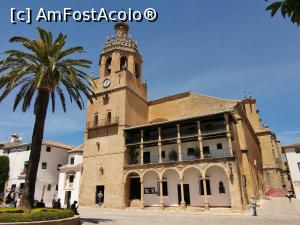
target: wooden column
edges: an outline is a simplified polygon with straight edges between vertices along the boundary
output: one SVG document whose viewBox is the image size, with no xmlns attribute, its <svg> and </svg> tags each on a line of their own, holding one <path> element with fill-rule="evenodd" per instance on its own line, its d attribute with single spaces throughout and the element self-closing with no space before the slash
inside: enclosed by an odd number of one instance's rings
<svg viewBox="0 0 300 225">
<path fill-rule="evenodd" d="M 161 138 L 161 129 L 159 126 L 158 131 L 158 141 L 159 155 L 159 163 L 162 163 L 162 153 Z"/>
<path fill-rule="evenodd" d="M 144 152 L 143 139 L 143 130 L 141 130 L 141 137 L 140 152 L 140 162 L 141 160 L 140 164 L 144 164 L 143 156 Z"/>
<path fill-rule="evenodd" d="M 203 146 L 202 139 L 201 126 L 200 121 L 197 121 L 198 131 L 198 140 L 200 152 L 200 159 L 204 159 Z"/>
<path fill-rule="evenodd" d="M 140 207 L 143 208 L 144 208 L 144 187 L 142 179 L 140 182 L 141 188 L 141 198 Z"/>
<path fill-rule="evenodd" d="M 160 208 L 163 209 L 164 207 L 163 191 L 163 183 L 162 185 L 163 180 L 159 180 L 160 186 Z"/>
<path fill-rule="evenodd" d="M 231 134 L 229 124 L 229 119 L 228 114 L 224 114 L 224 116 L 226 124 L 226 129 L 228 144 L 230 152 L 230 155 L 233 156 L 233 152 L 231 138 Z"/>
<path fill-rule="evenodd" d="M 180 179 L 181 194 L 181 200 L 180 204 L 181 208 L 186 208 L 186 205 L 184 197 L 183 181 L 183 178 Z"/>
<path fill-rule="evenodd" d="M 179 124 L 175 125 L 177 126 L 177 140 L 178 154 L 178 160 L 181 161 L 182 161 L 182 149 L 180 135 L 180 126 Z"/>
<path fill-rule="evenodd" d="M 204 176 L 203 180 L 203 184 L 204 194 L 204 205 L 205 209 L 209 209 L 208 197 L 207 192 L 206 179 Z"/>
</svg>

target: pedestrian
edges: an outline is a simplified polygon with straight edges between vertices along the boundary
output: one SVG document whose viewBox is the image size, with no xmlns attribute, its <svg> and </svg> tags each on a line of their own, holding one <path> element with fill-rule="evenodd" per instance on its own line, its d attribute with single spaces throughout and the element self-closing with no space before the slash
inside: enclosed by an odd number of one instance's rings
<svg viewBox="0 0 300 225">
<path fill-rule="evenodd" d="M 52 200 L 52 207 L 55 208 L 56 202 L 55 194 Z"/>
<path fill-rule="evenodd" d="M 291 198 L 293 198 L 293 194 L 290 190 L 286 195 L 286 196 L 289 200 L 291 203 Z"/>
<path fill-rule="evenodd" d="M 36 205 L 36 208 L 45 208 L 45 204 L 42 198 Z"/>
<path fill-rule="evenodd" d="M 75 200 L 71 206 L 71 209 L 74 213 L 75 215 L 79 215 L 78 210 L 77 210 L 79 206 L 79 204 L 77 205 L 78 202 L 76 201 Z"/>
<path fill-rule="evenodd" d="M 251 196 L 251 204 L 253 212 L 252 216 L 257 216 L 257 208 L 256 210 L 257 206 L 256 200 L 254 196 Z"/>
<path fill-rule="evenodd" d="M 57 209 L 61 209 L 61 200 L 60 197 L 56 203 L 56 207 Z"/>
<path fill-rule="evenodd" d="M 99 206 L 103 205 L 102 204 L 103 194 L 101 190 L 100 191 L 97 196 Z"/>
</svg>

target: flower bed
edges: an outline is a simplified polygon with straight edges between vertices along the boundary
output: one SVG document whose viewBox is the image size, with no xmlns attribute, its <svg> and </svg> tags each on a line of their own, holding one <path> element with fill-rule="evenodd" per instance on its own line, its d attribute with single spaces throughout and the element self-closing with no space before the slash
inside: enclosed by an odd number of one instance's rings
<svg viewBox="0 0 300 225">
<path fill-rule="evenodd" d="M 14 209 L 0 209 L 0 223 L 15 222 L 24 222 L 43 221 L 56 220 L 60 219 L 69 218 L 74 216 L 74 214 L 72 210 L 60 209 L 51 209 L 45 208 L 33 209 L 26 213 L 25 213 L 20 209 L 16 208 Z"/>
</svg>

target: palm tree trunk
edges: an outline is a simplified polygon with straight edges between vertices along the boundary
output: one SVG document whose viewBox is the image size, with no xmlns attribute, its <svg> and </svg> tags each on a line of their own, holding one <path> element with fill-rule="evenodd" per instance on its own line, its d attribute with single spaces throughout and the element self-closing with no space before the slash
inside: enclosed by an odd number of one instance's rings
<svg viewBox="0 0 300 225">
<path fill-rule="evenodd" d="M 34 128 L 32 136 L 31 149 L 29 160 L 29 163 L 26 175 L 24 190 L 23 190 L 21 202 L 21 207 L 24 209 L 34 208 L 34 200 L 35 188 L 37 173 L 39 165 L 41 151 L 42 143 L 44 132 L 44 128 L 47 111 L 49 100 L 49 92 L 45 90 L 40 90 L 37 97 L 36 101 L 35 116 L 35 121 Z"/>
</svg>

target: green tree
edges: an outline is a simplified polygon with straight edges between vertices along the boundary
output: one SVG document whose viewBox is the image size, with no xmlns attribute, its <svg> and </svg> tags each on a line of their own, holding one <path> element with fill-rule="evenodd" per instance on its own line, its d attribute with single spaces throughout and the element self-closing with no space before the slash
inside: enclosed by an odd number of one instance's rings
<svg viewBox="0 0 300 225">
<path fill-rule="evenodd" d="M 4 191 L 6 181 L 8 180 L 9 172 L 9 158 L 6 156 L 0 156 L 0 193 Z"/>
<path fill-rule="evenodd" d="M 271 12 L 271 17 L 272 17 L 280 10 L 281 13 L 284 18 L 287 16 L 290 19 L 292 23 L 296 23 L 298 27 L 300 24 L 300 0 L 285 0 L 283 1 L 278 1 L 274 2 L 267 7 L 266 10 Z"/>
<path fill-rule="evenodd" d="M 21 102 L 23 112 L 28 110 L 32 101 L 34 101 L 34 109 L 35 121 L 32 136 L 31 149 L 28 168 L 26 176 L 24 189 L 21 201 L 21 206 L 25 209 L 32 208 L 34 205 L 35 184 L 40 157 L 41 148 L 44 132 L 45 121 L 49 102 L 51 98 L 52 113 L 55 111 L 55 96 L 58 95 L 64 111 L 66 111 L 65 93 L 69 94 L 70 102 L 75 101 L 81 110 L 84 106 L 84 95 L 88 98 L 91 103 L 95 96 L 93 89 L 94 84 L 91 76 L 81 70 L 90 67 L 91 62 L 84 59 L 70 59 L 69 56 L 74 54 L 83 52 L 83 47 L 79 46 L 65 49 L 67 35 L 60 33 L 54 41 L 51 33 L 41 28 L 37 28 L 39 36 L 39 40 L 32 40 L 25 37 L 15 36 L 10 39 L 10 42 L 20 43 L 25 49 L 25 51 L 17 50 L 9 50 L 5 52 L 6 58 L 0 61 L 0 92 L 0 102 L 7 97 L 15 88 L 17 92 L 12 110 L 15 110 Z"/>
</svg>

